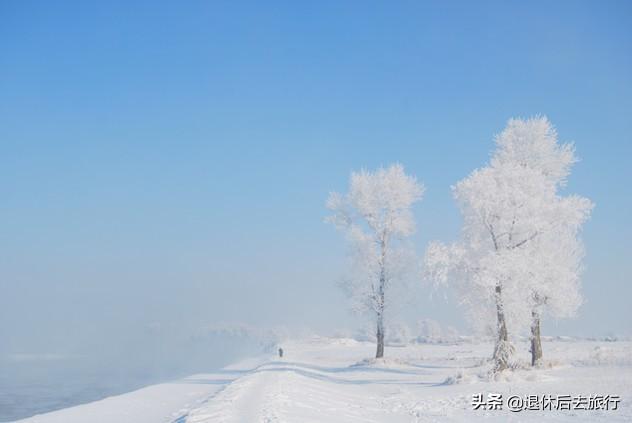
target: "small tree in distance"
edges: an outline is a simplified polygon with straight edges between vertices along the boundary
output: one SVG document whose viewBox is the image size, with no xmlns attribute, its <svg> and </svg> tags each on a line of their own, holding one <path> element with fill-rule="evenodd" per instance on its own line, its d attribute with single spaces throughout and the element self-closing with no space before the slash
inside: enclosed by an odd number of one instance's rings
<svg viewBox="0 0 632 423">
<path fill-rule="evenodd" d="M 388 307 L 393 283 L 404 279 L 409 269 L 408 264 L 414 260 L 412 249 L 404 240 L 415 232 L 415 224 L 411 208 L 416 202 L 421 200 L 425 187 L 412 176 L 406 175 L 402 165 L 397 164 L 372 172 L 363 170 L 351 174 L 349 192 L 345 195 L 331 193 L 326 206 L 334 213 L 325 220 L 345 232 L 352 248 L 352 276 L 343 282 L 343 287 L 354 303 L 355 309 L 369 312 L 375 319 L 377 344 L 376 359 L 384 356 L 385 312 Z"/>
</svg>

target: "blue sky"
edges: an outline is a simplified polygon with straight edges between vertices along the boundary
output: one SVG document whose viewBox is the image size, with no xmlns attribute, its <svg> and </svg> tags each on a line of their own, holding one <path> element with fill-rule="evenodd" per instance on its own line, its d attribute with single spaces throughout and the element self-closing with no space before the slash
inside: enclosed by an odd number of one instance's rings
<svg viewBox="0 0 632 423">
<path fill-rule="evenodd" d="M 458 237 L 460 221 L 449 187 L 488 159 L 494 137 L 512 116 L 548 115 L 564 141 L 574 141 L 581 160 L 574 169 L 567 191 L 590 197 L 597 206 L 583 233 L 587 251 L 584 291 L 587 301 L 577 320 L 545 323 L 544 332 L 582 334 L 630 333 L 630 252 L 632 109 L 632 4 L 624 1 L 496 2 L 147 2 L 54 2 L 6 1 L 0 4 L 0 269 L 0 330 L 9 348 L 40 347 L 71 331 L 77 335 L 98 328 L 104 332 L 166 321 L 184 325 L 238 320 L 270 326 L 297 321 L 323 330 L 350 321 L 345 301 L 335 284 L 343 270 L 345 249 L 341 236 L 323 222 L 328 191 L 345 189 L 350 170 L 400 162 L 427 185 L 427 196 L 415 211 L 419 229 L 415 242 L 420 254 L 431 239 L 449 241 Z M 422 292 L 417 315 L 464 327 L 461 311 L 451 301 L 430 300 Z"/>
</svg>

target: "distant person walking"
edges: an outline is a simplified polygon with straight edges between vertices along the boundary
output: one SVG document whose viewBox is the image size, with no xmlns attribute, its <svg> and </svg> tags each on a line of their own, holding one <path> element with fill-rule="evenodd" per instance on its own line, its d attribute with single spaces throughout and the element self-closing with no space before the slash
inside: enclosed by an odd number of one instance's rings
<svg viewBox="0 0 632 423">
<path fill-rule="evenodd" d="M 279 358 L 283 358 L 283 356 L 284 352 L 282 348 L 279 348 L 278 351 Z"/>
</svg>

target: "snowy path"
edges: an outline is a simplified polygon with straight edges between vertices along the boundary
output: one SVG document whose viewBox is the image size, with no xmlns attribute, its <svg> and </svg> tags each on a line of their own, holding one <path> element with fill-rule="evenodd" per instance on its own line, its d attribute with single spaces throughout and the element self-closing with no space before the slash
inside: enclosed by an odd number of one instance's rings
<svg viewBox="0 0 632 423">
<path fill-rule="evenodd" d="M 577 366 L 556 366 L 551 369 L 518 371 L 506 380 L 497 382 L 481 381 L 476 374 L 481 372 L 480 363 L 489 353 L 490 345 L 424 345 L 387 349 L 391 358 L 381 363 L 357 363 L 359 359 L 371 356 L 374 345 L 347 340 L 333 340 L 315 339 L 309 342 L 288 343 L 283 346 L 287 356 L 282 360 L 273 359 L 236 380 L 202 406 L 189 414 L 185 423 L 284 422 L 372 422 L 499 421 L 565 421 L 570 419 L 591 422 L 596 420 L 631 421 L 632 375 L 631 347 L 629 343 L 618 343 L 614 348 L 597 346 L 593 343 L 546 343 L 547 351 L 554 360 L 585 361 Z M 520 412 L 471 410 L 472 394 L 498 392 L 507 396 L 511 394 L 585 394 L 600 393 L 621 395 L 623 402 L 618 411 L 531 411 Z M 467 383 L 449 384 L 445 379 L 462 374 Z M 595 347 L 601 357 L 595 363 Z"/>
<path fill-rule="evenodd" d="M 309 340 L 284 343 L 285 356 L 282 360 L 272 355 L 242 362 L 213 374 L 197 375 L 172 383 L 152 386 L 124 395 L 27 419 L 22 423 L 237 423 L 267 423 L 408 422 L 530 421 L 632 421 L 632 343 L 628 342 L 558 341 L 544 343 L 545 354 L 553 364 L 550 368 L 535 370 L 527 369 L 514 372 L 499 382 L 478 377 L 484 372 L 481 364 L 491 351 L 490 344 L 431 345 L 427 344 L 387 348 L 385 361 L 368 363 L 359 361 L 374 354 L 374 344 L 350 340 L 314 338 Z M 593 394 L 620 395 L 621 401 L 618 410 L 602 411 L 527 411 L 513 413 L 508 410 L 472 410 L 472 394 L 500 393 L 506 398 L 511 394 L 589 395 Z M 517 346 L 526 361 L 526 344 Z M 455 384 L 446 382 L 451 378 L 460 380 Z"/>
<path fill-rule="evenodd" d="M 441 386 L 445 378 L 445 370 L 435 366 L 419 367 L 400 365 L 376 366 L 354 365 L 358 358 L 365 357 L 372 352 L 373 345 L 352 342 L 348 345 L 333 344 L 316 340 L 312 343 L 293 343 L 285 346 L 286 359 L 266 363 L 234 382 L 205 405 L 191 412 L 185 423 L 222 422 L 391 422 L 411 422 L 414 412 L 399 401 L 405 386 L 426 387 Z"/>
</svg>

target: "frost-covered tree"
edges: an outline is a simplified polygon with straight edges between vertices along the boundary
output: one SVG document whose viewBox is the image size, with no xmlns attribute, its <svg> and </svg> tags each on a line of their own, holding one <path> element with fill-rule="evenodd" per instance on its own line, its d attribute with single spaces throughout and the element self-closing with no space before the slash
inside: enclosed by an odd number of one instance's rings
<svg viewBox="0 0 632 423">
<path fill-rule="evenodd" d="M 580 288 L 581 264 L 584 254 L 583 245 L 578 237 L 579 221 L 574 224 L 570 223 L 557 228 L 537 239 L 525 253 L 523 265 L 517 272 L 516 280 L 521 280 L 523 284 L 522 294 L 525 298 L 526 311 L 530 314 L 530 339 L 531 363 L 535 366 L 540 365 L 543 354 L 540 335 L 540 325 L 542 317 L 547 314 L 557 318 L 572 317 L 582 303 Z M 587 215 L 587 210 L 584 216 L 578 216 L 578 220 Z"/>
<path fill-rule="evenodd" d="M 514 349 L 510 341 L 508 327 L 510 322 L 516 331 L 531 325 L 535 355 L 539 344 L 539 326 L 543 307 L 569 314 L 579 305 L 578 279 L 569 275 L 574 272 L 577 276 L 581 248 L 573 243 L 573 238 L 592 207 L 591 202 L 578 196 L 560 197 L 557 190 L 564 185 L 572 164 L 576 161 L 572 144 L 558 144 L 556 132 L 546 118 L 534 118 L 529 120 L 511 119 L 502 133 L 496 137 L 496 149 L 489 164 L 475 171 L 453 187 L 453 193 L 460 207 L 464 222 L 461 241 L 449 246 L 431 242 L 425 257 L 426 271 L 436 282 L 456 281 L 461 302 L 469 306 L 469 311 L 477 321 L 489 321 L 491 309 L 495 315 L 496 343 L 493 356 L 495 371 L 501 371 L 508 367 Z M 572 291 L 565 300 L 563 290 Z M 562 239 L 570 250 L 563 250 Z M 552 258 L 567 256 L 558 262 Z M 566 279 L 558 278 L 563 273 Z"/>
<path fill-rule="evenodd" d="M 374 172 L 363 171 L 351 173 L 349 192 L 345 195 L 331 193 L 326 206 L 334 213 L 326 219 L 345 233 L 352 247 L 352 270 L 349 277 L 343 283 L 343 287 L 352 300 L 356 311 L 367 311 L 375 320 L 377 345 L 376 358 L 384 357 L 384 313 L 391 304 L 391 295 L 395 284 L 404 280 L 411 269 L 409 264 L 413 262 L 414 254 L 406 239 L 415 232 L 415 224 L 411 206 L 422 198 L 424 187 L 412 176 L 406 175 L 403 166 L 396 164 L 386 168 L 381 168 Z"/>
<path fill-rule="evenodd" d="M 567 317 L 575 314 L 582 301 L 579 287 L 583 254 L 583 247 L 578 235 L 582 225 L 590 215 L 593 205 L 588 199 L 575 195 L 561 196 L 558 191 L 564 187 L 573 164 L 577 161 L 572 143 L 560 144 L 555 129 L 545 117 L 526 120 L 512 120 L 497 141 L 498 149 L 492 163 L 497 166 L 512 164 L 527 168 L 540 175 L 542 188 L 538 197 L 542 205 L 539 215 L 533 217 L 539 227 L 536 237 L 520 251 L 521 267 L 517 266 L 514 280 L 521 285 L 520 291 L 524 299 L 530 319 L 532 365 L 537 365 L 543 357 L 540 336 L 540 323 L 544 312 L 556 317 Z"/>
</svg>

